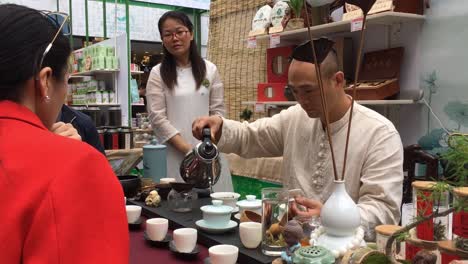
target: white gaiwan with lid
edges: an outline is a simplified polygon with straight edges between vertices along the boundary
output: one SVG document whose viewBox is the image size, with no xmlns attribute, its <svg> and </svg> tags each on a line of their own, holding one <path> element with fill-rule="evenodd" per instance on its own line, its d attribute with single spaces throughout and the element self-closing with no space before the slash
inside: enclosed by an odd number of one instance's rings
<svg viewBox="0 0 468 264">
<path fill-rule="evenodd" d="M 200 208 L 203 213 L 203 219 L 207 225 L 216 228 L 224 228 L 229 224 L 231 216 L 233 209 L 231 206 L 223 205 L 223 201 L 219 200 L 212 200 L 212 205 L 205 205 Z"/>
<path fill-rule="evenodd" d="M 262 201 L 257 199 L 255 195 L 246 195 L 246 200 L 242 200 L 236 203 L 236 204 L 239 208 L 239 213 L 241 213 L 241 214 L 246 210 L 252 211 L 260 215 L 261 215 L 262 211 Z"/>
<path fill-rule="evenodd" d="M 321 210 L 321 214 L 320 214 L 322 226 L 313 231 L 311 235 L 311 245 L 322 246 L 332 251 L 336 258 L 342 257 L 348 250 L 362 246 L 364 242 L 364 230 L 360 227 L 361 223 L 359 208 L 346 191 L 344 181 L 335 181 L 333 193 L 325 203 Z"/>
</svg>

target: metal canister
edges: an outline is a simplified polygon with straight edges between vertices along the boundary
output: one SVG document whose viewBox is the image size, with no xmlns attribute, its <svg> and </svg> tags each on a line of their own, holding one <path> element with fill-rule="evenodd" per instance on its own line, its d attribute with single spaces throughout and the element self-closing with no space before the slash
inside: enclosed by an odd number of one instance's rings
<svg viewBox="0 0 468 264">
<path fill-rule="evenodd" d="M 105 137 L 106 128 L 104 127 L 101 127 L 97 128 L 97 130 L 100 142 L 101 142 L 102 146 L 105 146 L 105 142 L 104 135 Z"/>
<path fill-rule="evenodd" d="M 143 156 L 144 178 L 152 178 L 153 181 L 159 183 L 161 178 L 167 177 L 167 146 L 160 144 L 151 144 L 143 146 Z"/>
<path fill-rule="evenodd" d="M 121 127 L 119 133 L 119 148 L 122 149 L 131 149 L 133 146 L 133 135 L 132 131 L 130 127 Z"/>
<path fill-rule="evenodd" d="M 111 150 L 109 149 L 119 149 L 119 136 L 118 129 L 114 127 L 111 127 L 106 130 L 104 139 L 105 143 L 105 149 Z"/>
</svg>

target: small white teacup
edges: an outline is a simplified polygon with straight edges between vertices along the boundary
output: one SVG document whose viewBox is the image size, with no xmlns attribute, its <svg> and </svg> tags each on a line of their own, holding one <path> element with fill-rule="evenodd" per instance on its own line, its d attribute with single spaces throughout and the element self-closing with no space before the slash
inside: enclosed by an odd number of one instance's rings
<svg viewBox="0 0 468 264">
<path fill-rule="evenodd" d="M 239 249 L 235 246 L 231 245 L 217 245 L 209 248 L 209 256 L 211 264 L 235 264 L 237 260 L 238 256 Z"/>
<path fill-rule="evenodd" d="M 193 251 L 196 245 L 197 239 L 197 230 L 193 228 L 182 228 L 174 230 L 173 234 L 173 238 L 174 244 L 177 250 L 178 251 L 182 253 L 189 253 Z"/>
<path fill-rule="evenodd" d="M 126 211 L 128 223 L 133 223 L 137 222 L 140 217 L 142 209 L 142 207 L 141 206 L 133 205 L 126 205 Z"/>
<path fill-rule="evenodd" d="M 146 232 L 150 240 L 157 241 L 161 241 L 165 238 L 168 231 L 168 226 L 169 224 L 168 219 L 162 218 L 151 218 L 153 219 L 148 219 L 146 222 Z"/>
<path fill-rule="evenodd" d="M 244 247 L 251 249 L 257 248 L 260 244 L 262 240 L 262 225 L 261 223 L 253 222 L 244 222 L 239 224 L 239 231 L 240 239 Z"/>
<path fill-rule="evenodd" d="M 176 179 L 174 178 L 161 178 L 160 181 L 161 184 L 168 184 L 172 182 L 176 182 Z"/>
</svg>

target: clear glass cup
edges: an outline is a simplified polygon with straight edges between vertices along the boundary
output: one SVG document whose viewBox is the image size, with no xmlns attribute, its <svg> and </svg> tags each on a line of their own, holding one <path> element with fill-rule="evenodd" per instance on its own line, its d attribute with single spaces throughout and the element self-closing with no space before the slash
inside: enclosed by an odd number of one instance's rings
<svg viewBox="0 0 468 264">
<path fill-rule="evenodd" d="M 194 207 L 196 202 L 198 198 L 198 194 L 192 189 L 194 185 L 184 183 L 172 182 L 171 185 L 172 189 L 169 193 L 167 199 L 169 208 L 176 212 L 191 212 Z"/>
<path fill-rule="evenodd" d="M 266 188 L 262 190 L 262 253 L 269 256 L 280 256 L 282 252 L 286 250 L 287 246 L 284 237 L 284 228 L 288 220 L 288 213 L 289 195 L 288 190 L 281 188 Z"/>
</svg>

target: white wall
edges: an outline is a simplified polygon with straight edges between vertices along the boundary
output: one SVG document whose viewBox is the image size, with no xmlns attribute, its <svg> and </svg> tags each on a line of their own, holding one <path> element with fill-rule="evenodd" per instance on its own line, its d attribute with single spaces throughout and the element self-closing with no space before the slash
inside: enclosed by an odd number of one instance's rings
<svg viewBox="0 0 468 264">
<path fill-rule="evenodd" d="M 206 58 L 207 56 L 208 43 L 209 33 L 209 14 L 205 14 L 201 16 L 201 54 L 203 58 Z"/>
</svg>

